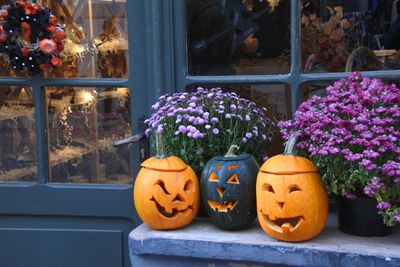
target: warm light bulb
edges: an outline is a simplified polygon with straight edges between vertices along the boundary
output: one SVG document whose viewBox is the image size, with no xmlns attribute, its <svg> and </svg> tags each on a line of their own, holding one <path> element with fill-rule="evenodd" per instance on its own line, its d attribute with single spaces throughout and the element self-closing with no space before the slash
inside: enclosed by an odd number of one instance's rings
<svg viewBox="0 0 400 267">
<path fill-rule="evenodd" d="M 90 104 L 89 105 L 93 103 L 95 99 L 95 97 L 94 93 L 90 91 L 84 90 L 85 91 L 80 91 L 75 97 L 75 101 L 77 104 L 86 105 Z"/>
<path fill-rule="evenodd" d="M 86 91 L 82 93 L 82 99 L 83 103 L 88 103 L 93 101 L 94 99 L 94 97 L 92 93 Z"/>
</svg>

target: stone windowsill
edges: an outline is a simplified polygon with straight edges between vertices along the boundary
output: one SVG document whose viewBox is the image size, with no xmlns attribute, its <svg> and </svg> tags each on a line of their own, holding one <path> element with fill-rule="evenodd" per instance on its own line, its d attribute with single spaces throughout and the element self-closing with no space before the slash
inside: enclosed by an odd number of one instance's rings
<svg viewBox="0 0 400 267">
<path fill-rule="evenodd" d="M 367 238 L 348 235 L 338 230 L 333 216 L 331 216 L 327 226 L 318 238 L 302 243 L 287 243 L 278 241 L 267 236 L 257 224 L 246 230 L 234 232 L 224 231 L 217 228 L 208 219 L 198 219 L 188 226 L 182 229 L 167 231 L 159 231 L 153 230 L 143 224 L 131 232 L 129 238 L 130 255 L 134 266 L 138 259 L 142 265 L 146 264 L 147 259 L 165 257 L 162 262 L 168 265 L 168 259 L 186 259 L 186 263 L 200 261 L 215 262 L 242 262 L 268 264 L 278 264 L 296 266 L 369 266 L 400 266 L 400 229 L 396 228 L 392 235 L 385 237 L 373 237 Z"/>
</svg>

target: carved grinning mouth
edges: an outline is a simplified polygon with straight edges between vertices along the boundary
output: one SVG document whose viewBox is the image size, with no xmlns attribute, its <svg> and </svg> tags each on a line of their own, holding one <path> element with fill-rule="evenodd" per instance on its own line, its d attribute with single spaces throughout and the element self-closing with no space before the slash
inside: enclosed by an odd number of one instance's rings
<svg viewBox="0 0 400 267">
<path fill-rule="evenodd" d="M 300 224 L 300 222 L 304 221 L 304 217 L 302 216 L 291 217 L 283 218 L 277 218 L 273 216 L 269 215 L 265 215 L 261 210 L 262 216 L 269 226 L 271 228 L 279 232 L 288 231 L 290 232 L 296 229 Z"/>
<path fill-rule="evenodd" d="M 222 203 L 210 200 L 208 200 L 208 203 L 211 208 L 217 212 L 229 212 L 234 209 L 238 202 L 239 201 L 225 201 Z"/>
<path fill-rule="evenodd" d="M 157 209 L 159 212 L 159 213 L 168 218 L 171 218 L 177 215 L 178 214 L 184 214 L 188 213 L 192 210 L 192 206 L 188 206 L 186 209 L 182 210 L 178 210 L 174 208 L 173 208 L 171 213 L 166 211 L 166 209 L 157 202 L 153 196 L 150 200 L 154 202 L 156 205 Z"/>
</svg>

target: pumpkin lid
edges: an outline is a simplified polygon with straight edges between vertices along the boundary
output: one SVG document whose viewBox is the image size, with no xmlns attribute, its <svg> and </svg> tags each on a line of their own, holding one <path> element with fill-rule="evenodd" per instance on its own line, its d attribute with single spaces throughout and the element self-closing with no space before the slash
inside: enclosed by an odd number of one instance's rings
<svg viewBox="0 0 400 267">
<path fill-rule="evenodd" d="M 286 155 L 282 154 L 273 157 L 269 159 L 261 166 L 260 171 L 265 173 L 278 174 L 294 174 L 303 173 L 318 172 L 316 166 L 309 160 L 303 157 L 292 155 Z"/>
<path fill-rule="evenodd" d="M 247 160 L 252 155 L 245 153 L 241 153 L 243 154 L 232 156 L 216 156 L 212 159 L 214 160 L 225 161 L 234 161 Z"/>
<path fill-rule="evenodd" d="M 161 158 L 153 157 L 149 158 L 141 164 L 141 168 L 142 167 L 149 169 L 157 170 L 162 171 L 175 171 L 177 172 L 185 170 L 187 168 L 187 164 L 184 162 L 178 157 L 174 156 L 172 156 L 165 158 Z"/>
</svg>

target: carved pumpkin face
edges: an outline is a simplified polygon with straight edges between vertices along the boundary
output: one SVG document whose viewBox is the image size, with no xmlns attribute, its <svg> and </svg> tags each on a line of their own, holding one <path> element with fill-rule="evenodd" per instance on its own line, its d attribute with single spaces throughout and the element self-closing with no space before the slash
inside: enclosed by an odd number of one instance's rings
<svg viewBox="0 0 400 267">
<path fill-rule="evenodd" d="M 206 212 L 212 220 L 218 227 L 229 230 L 237 230 L 246 228 L 253 222 L 256 216 L 255 203 L 255 181 L 258 168 L 253 157 L 247 154 L 243 154 L 233 157 L 215 157 L 208 162 L 204 168 L 202 173 L 201 184 L 203 202 Z"/>
<path fill-rule="evenodd" d="M 258 220 L 264 231 L 269 235 L 279 240 L 294 242 L 304 241 L 312 238 L 319 234 L 325 226 L 328 214 L 328 201 L 326 193 L 321 183 L 317 170 L 310 160 L 292 155 L 279 155 L 273 157 L 263 164 L 258 175 L 256 188 Z"/>
<path fill-rule="evenodd" d="M 134 197 L 135 207 L 140 218 L 153 229 L 174 229 L 182 227 L 190 223 L 196 215 L 199 208 L 200 199 L 199 186 L 197 178 L 193 170 L 177 157 L 174 156 L 163 159 L 151 158 L 142 163 L 142 167 L 136 179 L 134 189 Z"/>
</svg>

